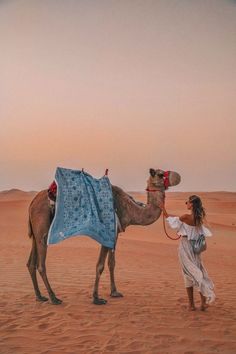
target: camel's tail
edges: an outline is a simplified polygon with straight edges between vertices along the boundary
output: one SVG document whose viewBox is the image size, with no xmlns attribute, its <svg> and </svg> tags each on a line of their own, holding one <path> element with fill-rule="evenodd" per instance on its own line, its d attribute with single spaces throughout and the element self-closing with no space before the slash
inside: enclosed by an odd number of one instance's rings
<svg viewBox="0 0 236 354">
<path fill-rule="evenodd" d="M 33 236 L 32 224 L 31 223 L 30 217 L 29 216 L 28 223 L 28 234 L 29 238 L 32 238 Z"/>
</svg>

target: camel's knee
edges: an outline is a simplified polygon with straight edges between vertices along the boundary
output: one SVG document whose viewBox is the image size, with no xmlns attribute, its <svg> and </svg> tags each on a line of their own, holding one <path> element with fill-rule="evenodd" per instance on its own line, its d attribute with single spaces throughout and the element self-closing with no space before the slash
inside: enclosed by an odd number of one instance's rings
<svg viewBox="0 0 236 354">
<path fill-rule="evenodd" d="M 28 269 L 31 274 L 36 270 L 36 258 L 33 257 L 32 252 L 31 254 L 26 265 Z"/>
<path fill-rule="evenodd" d="M 101 275 L 104 270 L 104 264 L 98 264 L 96 268 L 96 270 L 97 274 Z"/>
<path fill-rule="evenodd" d="M 41 276 L 46 274 L 46 267 L 43 265 L 39 265 L 37 269 L 39 273 Z"/>
<path fill-rule="evenodd" d="M 29 268 L 31 264 L 31 258 L 29 258 L 28 263 L 27 261 L 26 267 Z"/>
<path fill-rule="evenodd" d="M 32 274 L 36 271 L 36 266 L 31 263 L 32 262 L 27 262 L 26 266 L 27 266 L 29 273 Z"/>
</svg>

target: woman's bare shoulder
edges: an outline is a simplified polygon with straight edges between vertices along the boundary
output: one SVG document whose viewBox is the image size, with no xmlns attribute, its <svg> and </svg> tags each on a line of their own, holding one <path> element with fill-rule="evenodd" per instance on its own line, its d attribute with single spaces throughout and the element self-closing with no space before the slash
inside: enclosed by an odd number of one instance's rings
<svg viewBox="0 0 236 354">
<path fill-rule="evenodd" d="M 184 215 L 180 216 L 180 221 L 181 221 L 191 226 L 195 226 L 194 225 L 193 217 L 191 215 L 187 214 L 182 214 Z"/>
<path fill-rule="evenodd" d="M 189 219 L 190 214 L 189 216 L 189 214 L 184 214 L 180 216 L 180 220 L 183 222 L 184 222 Z"/>
</svg>

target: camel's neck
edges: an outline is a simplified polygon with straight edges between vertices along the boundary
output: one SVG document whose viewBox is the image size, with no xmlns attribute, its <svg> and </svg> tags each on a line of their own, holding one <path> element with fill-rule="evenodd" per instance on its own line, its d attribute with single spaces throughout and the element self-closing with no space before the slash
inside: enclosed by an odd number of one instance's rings
<svg viewBox="0 0 236 354">
<path fill-rule="evenodd" d="M 136 211 L 132 221 L 132 224 L 139 225 L 148 225 L 154 223 L 160 216 L 162 211 L 159 206 L 160 204 L 164 203 L 165 194 L 161 191 L 148 191 L 147 198 L 147 203 L 145 207 L 139 207 Z"/>
</svg>

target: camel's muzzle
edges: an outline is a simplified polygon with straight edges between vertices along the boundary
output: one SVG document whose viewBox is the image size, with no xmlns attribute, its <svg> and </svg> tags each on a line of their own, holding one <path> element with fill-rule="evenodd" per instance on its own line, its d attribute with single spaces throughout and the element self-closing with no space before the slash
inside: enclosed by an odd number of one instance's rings
<svg viewBox="0 0 236 354">
<path fill-rule="evenodd" d="M 175 186 L 179 184 L 181 180 L 181 176 L 176 172 L 170 171 L 166 171 L 164 177 L 164 183 L 166 190 L 169 186 Z M 166 178 L 165 176 L 166 174 Z M 167 188 L 166 187 L 167 185 Z"/>
</svg>

